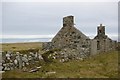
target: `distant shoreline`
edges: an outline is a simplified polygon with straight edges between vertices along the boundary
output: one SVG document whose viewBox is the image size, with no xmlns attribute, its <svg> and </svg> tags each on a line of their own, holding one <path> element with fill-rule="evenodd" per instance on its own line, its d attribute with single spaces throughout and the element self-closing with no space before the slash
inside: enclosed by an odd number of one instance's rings
<svg viewBox="0 0 120 80">
<path fill-rule="evenodd" d="M 0 40 L 0 44 L 4 44 L 8 43 L 6 44 L 13 43 L 26 43 L 39 42 L 50 42 L 51 40 L 51 38 L 23 38 L 21 39 L 17 38 L 13 39 L 9 38 L 8 39 L 4 39 Z"/>
</svg>

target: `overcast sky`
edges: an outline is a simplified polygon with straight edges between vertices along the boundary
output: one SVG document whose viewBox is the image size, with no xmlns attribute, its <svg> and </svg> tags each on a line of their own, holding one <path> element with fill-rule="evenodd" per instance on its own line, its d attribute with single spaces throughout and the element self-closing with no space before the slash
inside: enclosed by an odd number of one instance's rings
<svg viewBox="0 0 120 80">
<path fill-rule="evenodd" d="M 47 37 L 52 37 L 59 31 L 62 26 L 63 23 L 62 22 L 63 17 L 67 16 L 72 15 L 75 17 L 75 27 L 76 27 L 87 36 L 91 36 L 89 37 L 92 38 L 97 35 L 97 26 L 102 23 L 103 24 L 106 26 L 106 34 L 111 38 L 115 40 L 117 40 L 118 32 L 118 3 L 116 2 L 3 2 L 2 5 L 2 33 L 4 34 L 0 34 L 0 35 L 4 35 L 4 37 L 11 37 L 12 34 L 12 37 L 42 37 L 44 35 Z M 21 36 L 15 36 L 17 35 L 23 35 Z M 25 36 L 27 35 L 33 35 L 31 36 Z"/>
</svg>

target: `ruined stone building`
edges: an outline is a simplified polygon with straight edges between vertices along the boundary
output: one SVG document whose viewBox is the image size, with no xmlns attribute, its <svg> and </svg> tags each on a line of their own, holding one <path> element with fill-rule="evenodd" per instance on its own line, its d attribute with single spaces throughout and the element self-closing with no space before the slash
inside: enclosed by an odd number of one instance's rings
<svg viewBox="0 0 120 80">
<path fill-rule="evenodd" d="M 101 26 L 103 25 L 101 23 L 99 27 L 98 25 L 97 31 L 98 29 L 97 33 L 98 32 L 96 37 L 93 39 L 91 39 L 84 34 L 74 26 L 74 16 L 66 16 L 68 17 L 64 17 L 63 20 L 63 26 L 60 30 L 55 36 L 52 40 L 51 42 L 47 42 L 43 44 L 43 49 L 62 49 L 62 50 L 66 49 L 72 52 L 71 53 L 71 54 L 76 53 L 74 54 L 78 54 L 80 55 L 85 54 L 85 56 L 97 54 L 96 53 L 104 52 L 115 49 L 115 44 L 116 42 L 112 40 L 106 35 L 105 34 L 105 26 Z M 70 52 L 65 52 L 68 53 Z"/>
<path fill-rule="evenodd" d="M 90 40 L 89 37 L 88 37 L 85 35 L 74 26 L 74 19 L 73 18 L 75 17 L 71 16 L 67 16 L 69 17 L 64 17 L 63 20 L 63 27 L 61 29 L 52 40 L 52 44 L 54 47 L 55 48 L 66 48 L 67 47 L 71 49 L 80 49 L 82 47 L 88 47 L 90 45 L 89 40 Z"/>
<path fill-rule="evenodd" d="M 116 41 L 114 41 L 111 39 L 106 35 L 105 34 L 105 26 L 101 26 L 103 25 L 101 23 L 99 27 L 98 25 L 97 31 L 97 33 L 98 31 L 97 36 L 96 35 L 94 39 L 97 40 L 97 51 L 100 52 L 107 52 L 107 51 L 115 49 L 115 47 Z"/>
</svg>

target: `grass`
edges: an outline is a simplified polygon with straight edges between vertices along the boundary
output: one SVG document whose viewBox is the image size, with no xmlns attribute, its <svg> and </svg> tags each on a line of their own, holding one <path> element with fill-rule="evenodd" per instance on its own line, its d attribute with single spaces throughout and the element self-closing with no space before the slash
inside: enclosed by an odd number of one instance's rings
<svg viewBox="0 0 120 80">
<path fill-rule="evenodd" d="M 102 53 L 95 56 L 90 57 L 83 61 L 77 60 L 72 60 L 68 62 L 62 63 L 61 63 L 57 60 L 56 60 L 51 63 L 44 63 L 44 64 L 41 69 L 37 72 L 33 73 L 23 72 L 20 70 L 6 71 L 8 72 L 3 73 L 2 77 L 5 78 L 117 78 L 118 76 L 118 52 L 116 51 L 110 51 L 112 52 Z M 50 71 L 54 71 L 57 73 L 51 74 L 45 74 Z"/>
<path fill-rule="evenodd" d="M 40 42 L 29 42 L 27 43 L 6 43 L 0 44 L 1 47 L 2 45 L 2 50 L 5 51 L 14 51 L 27 50 L 31 48 L 37 48 L 41 49 L 42 45 L 42 43 Z"/>
</svg>

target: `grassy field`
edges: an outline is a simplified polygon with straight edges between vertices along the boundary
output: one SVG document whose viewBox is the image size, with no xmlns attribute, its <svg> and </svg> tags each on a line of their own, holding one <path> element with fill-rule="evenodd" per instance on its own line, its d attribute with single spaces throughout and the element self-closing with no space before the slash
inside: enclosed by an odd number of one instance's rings
<svg viewBox="0 0 120 80">
<path fill-rule="evenodd" d="M 8 43 L 0 44 L 1 47 L 2 45 L 2 50 L 5 51 L 16 51 L 23 50 L 27 50 L 31 48 L 37 48 L 41 49 L 42 45 L 42 43 L 40 42 L 30 42 L 26 43 Z"/>
<path fill-rule="evenodd" d="M 98 55 L 90 57 L 87 59 L 83 61 L 77 60 L 72 60 L 68 62 L 62 63 L 61 63 L 57 61 L 51 62 L 53 63 L 48 63 L 42 66 L 42 68 L 37 72 L 32 73 L 24 72 L 23 72 L 20 70 L 6 71 L 8 72 L 3 73 L 2 77 L 7 78 L 117 78 L 118 76 L 118 52 L 116 51 L 110 51 L 112 52 L 98 54 Z M 53 71 L 57 73 L 49 74 L 45 74 L 50 71 Z"/>
</svg>

